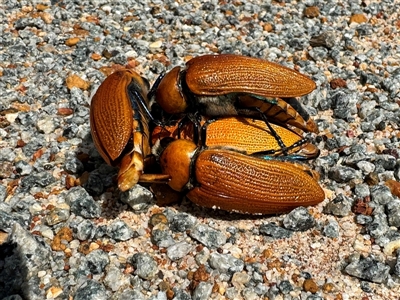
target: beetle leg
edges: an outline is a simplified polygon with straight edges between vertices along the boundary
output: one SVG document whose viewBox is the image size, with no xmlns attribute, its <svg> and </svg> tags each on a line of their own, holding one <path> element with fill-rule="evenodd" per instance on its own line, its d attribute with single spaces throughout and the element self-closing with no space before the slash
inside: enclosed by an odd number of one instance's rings
<svg viewBox="0 0 400 300">
<path fill-rule="evenodd" d="M 300 140 L 289 146 L 285 147 L 286 152 L 285 156 L 291 159 L 293 158 L 297 159 L 304 160 L 310 159 L 310 157 L 299 155 L 294 154 L 289 154 L 289 150 L 290 151 L 305 144 L 309 142 L 309 140 L 308 138 L 304 138 Z M 252 156 L 259 157 L 270 156 L 275 154 L 279 152 L 278 150 L 272 149 L 270 150 L 263 151 L 257 152 L 252 154 Z M 276 159 L 278 158 L 273 158 Z"/>
<path fill-rule="evenodd" d="M 166 174 L 141 174 L 139 178 L 138 182 L 145 183 L 152 183 L 163 184 L 168 183 L 169 179 L 170 181 L 170 176 Z"/>
<path fill-rule="evenodd" d="M 131 96 L 130 99 L 134 99 L 138 101 L 140 104 L 143 111 L 151 122 L 156 125 L 158 126 L 162 126 L 162 122 L 159 121 L 154 118 L 151 113 L 149 109 L 146 104 L 146 102 L 142 95 L 135 89 L 129 91 Z M 134 106 L 134 102 L 136 101 L 131 100 L 132 106 Z"/>
<path fill-rule="evenodd" d="M 178 123 L 178 139 L 182 138 L 181 132 L 182 134 L 182 130 L 186 130 L 185 124 L 190 123 L 193 125 L 193 137 L 192 139 L 195 144 L 199 143 L 199 130 L 201 119 L 196 115 L 198 114 L 186 114 Z"/>
<path fill-rule="evenodd" d="M 260 113 L 262 118 L 266 124 L 272 135 L 273 135 L 281 149 L 284 155 L 287 156 L 288 154 L 288 149 L 284 143 L 281 138 L 272 127 L 269 122 L 267 117 L 260 109 L 256 107 L 255 110 L 256 110 Z"/>
</svg>

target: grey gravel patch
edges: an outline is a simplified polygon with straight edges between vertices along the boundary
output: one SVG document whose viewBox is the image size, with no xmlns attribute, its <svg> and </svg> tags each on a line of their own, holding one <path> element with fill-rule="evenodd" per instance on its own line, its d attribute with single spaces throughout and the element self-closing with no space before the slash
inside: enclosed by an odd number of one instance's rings
<svg viewBox="0 0 400 300">
<path fill-rule="evenodd" d="M 262 234 L 268 236 L 270 236 L 277 239 L 285 238 L 289 238 L 293 233 L 293 231 L 289 230 L 286 229 L 278 226 L 274 223 L 269 223 L 265 224 L 262 224 L 259 229 L 261 235 Z"/>
<path fill-rule="evenodd" d="M 127 225 L 124 221 L 120 220 L 117 220 L 108 226 L 107 231 L 107 235 L 113 239 L 117 241 L 125 241 L 138 236 L 138 233 L 136 232 Z"/>
<path fill-rule="evenodd" d="M 148 280 L 154 278 L 157 273 L 158 269 L 157 268 L 157 264 L 153 258 L 149 254 L 145 253 L 137 253 L 133 255 L 132 259 L 132 263 L 135 268 L 136 268 L 135 272 L 136 276 L 137 274 L 140 278 Z"/>
<path fill-rule="evenodd" d="M 390 268 L 389 266 L 378 261 L 372 257 L 369 257 L 353 262 L 346 266 L 345 272 L 352 276 L 373 282 L 377 283 L 381 283 L 385 281 L 388 277 Z"/>
<path fill-rule="evenodd" d="M 72 212 L 78 216 L 81 216 L 85 218 L 95 218 L 99 217 L 101 212 L 101 208 L 99 204 L 86 192 L 86 190 L 81 187 L 75 187 L 70 190 L 65 197 L 65 201 L 69 204 L 71 208 L 71 212 Z"/>
<path fill-rule="evenodd" d="M 331 214 L 337 216 L 342 217 L 346 216 L 351 212 L 352 200 L 345 196 L 341 194 L 340 194 L 326 205 L 324 208 L 324 213 Z"/>
<path fill-rule="evenodd" d="M 154 200 L 153 195 L 149 190 L 137 184 L 129 190 L 125 192 L 121 193 L 120 197 L 121 201 L 129 205 L 133 210 L 137 212 L 144 211 L 149 207 L 154 204 Z"/>
<path fill-rule="evenodd" d="M 305 207 L 298 207 L 293 210 L 288 214 L 284 217 L 283 222 L 284 227 L 289 230 L 298 231 L 304 231 L 314 227 L 315 223 L 314 219 Z"/>
<path fill-rule="evenodd" d="M 180 259 L 187 255 L 191 250 L 193 246 L 185 242 L 179 242 L 181 243 L 176 243 L 176 244 L 169 247 L 168 246 L 167 253 L 168 258 L 172 260 L 173 261 L 179 260 Z"/>
<path fill-rule="evenodd" d="M 210 299 L 210 297 L 212 290 L 213 284 L 205 282 L 200 282 L 199 284 L 194 291 L 192 297 L 192 299 L 197 300 L 203 300 Z"/>
<path fill-rule="evenodd" d="M 208 247 L 215 248 L 225 244 L 226 240 L 226 236 L 221 232 L 210 227 L 205 225 L 198 225 L 190 232 L 190 236 L 198 241 Z"/>
<path fill-rule="evenodd" d="M 101 300 L 107 300 L 108 298 L 105 288 L 102 284 L 96 281 L 92 280 L 88 280 L 88 281 L 81 285 L 77 290 L 75 294 L 75 298 L 73 299 L 80 300 L 92 299 Z"/>
</svg>

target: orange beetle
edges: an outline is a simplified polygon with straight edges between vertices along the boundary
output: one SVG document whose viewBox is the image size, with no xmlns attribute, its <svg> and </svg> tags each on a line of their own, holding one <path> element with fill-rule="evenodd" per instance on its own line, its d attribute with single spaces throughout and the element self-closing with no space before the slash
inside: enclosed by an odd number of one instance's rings
<svg viewBox="0 0 400 300">
<path fill-rule="evenodd" d="M 121 191 L 126 191 L 137 183 L 143 172 L 144 166 L 144 160 L 151 152 L 149 138 L 149 130 L 148 126 L 149 118 L 147 97 L 149 86 L 147 80 L 141 77 L 137 73 L 132 70 L 119 70 L 107 77 L 97 90 L 91 101 L 90 114 L 90 123 L 92 136 L 96 147 L 100 154 L 107 164 L 115 166 L 119 165 L 120 169 L 118 175 L 118 186 Z"/>
<path fill-rule="evenodd" d="M 220 55 L 206 55 L 193 58 L 186 63 L 186 68 L 175 67 L 163 77 L 161 75 L 152 89 L 151 95 L 167 114 L 198 113 L 211 117 L 239 115 L 254 117 L 264 114 L 268 120 L 284 125 L 288 124 L 309 132 L 318 132 L 317 126 L 300 104 L 294 97 L 305 95 L 313 91 L 316 86 L 312 80 L 292 69 L 261 59 L 229 54 Z"/>
<path fill-rule="evenodd" d="M 220 209 L 235 212 L 255 214 L 271 214 L 287 212 L 296 207 L 314 205 L 324 200 L 324 192 L 316 180 L 316 174 L 307 167 L 285 161 L 273 159 L 267 160 L 242 154 L 222 147 L 218 148 L 197 147 L 191 140 L 179 139 L 171 142 L 162 152 L 159 159 L 163 174 L 168 174 L 170 178 L 169 185 L 174 190 L 187 192 L 186 196 L 193 202 L 201 206 Z"/>
</svg>

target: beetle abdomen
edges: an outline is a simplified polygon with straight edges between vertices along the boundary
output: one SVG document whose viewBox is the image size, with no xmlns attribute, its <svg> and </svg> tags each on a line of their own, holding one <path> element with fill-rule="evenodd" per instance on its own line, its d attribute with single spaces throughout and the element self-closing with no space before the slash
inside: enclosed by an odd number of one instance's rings
<svg viewBox="0 0 400 300">
<path fill-rule="evenodd" d="M 231 117 L 227 118 L 220 118 L 215 121 L 205 125 L 206 135 L 206 146 L 211 147 L 231 147 L 236 150 L 250 155 L 255 153 L 268 151 L 274 155 L 282 155 L 282 149 L 278 143 L 275 136 L 270 131 L 264 121 L 240 117 Z M 302 136 L 284 127 L 273 124 L 270 125 L 288 148 L 302 140 Z M 318 156 L 319 152 L 318 148 L 314 145 L 310 143 L 305 143 L 289 150 L 289 154 L 296 153 L 304 149 L 305 158 L 312 158 Z"/>
<path fill-rule="evenodd" d="M 295 97 L 304 95 L 309 93 L 315 89 L 315 83 L 306 76 L 294 70 L 275 63 L 260 59 L 238 55 L 228 54 L 220 55 L 207 55 L 196 57 L 187 62 L 186 82 L 191 92 L 197 95 L 220 95 L 234 92 L 255 94 L 266 97 Z"/>
<path fill-rule="evenodd" d="M 276 160 L 265 160 L 247 156 L 232 151 L 213 149 L 205 150 L 199 154 L 195 164 L 195 176 L 199 186 L 190 191 L 187 195 L 190 200 L 201 206 L 219 208 L 225 210 L 246 213 L 272 214 L 286 212 L 296 207 L 314 205 L 324 200 L 325 195 L 322 189 L 314 179 L 302 169 L 297 167 L 293 164 Z"/>
</svg>

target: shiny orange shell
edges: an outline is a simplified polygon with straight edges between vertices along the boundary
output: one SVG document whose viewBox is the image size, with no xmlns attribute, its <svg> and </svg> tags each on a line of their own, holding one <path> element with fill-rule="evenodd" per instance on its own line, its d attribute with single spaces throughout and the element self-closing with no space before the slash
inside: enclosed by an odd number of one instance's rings
<svg viewBox="0 0 400 300">
<path fill-rule="evenodd" d="M 295 97 L 305 95 L 313 91 L 316 87 L 315 83 L 308 77 L 294 70 L 272 62 L 261 59 L 231 54 L 222 54 L 220 55 L 207 55 L 195 57 L 187 62 L 186 78 L 186 82 L 191 92 L 197 95 L 221 95 L 229 93 L 245 93 L 259 95 L 265 97 Z"/>
<path fill-rule="evenodd" d="M 287 212 L 296 207 L 303 206 L 316 205 L 325 199 L 324 192 L 317 182 L 302 168 L 290 163 L 277 160 L 265 160 L 247 156 L 233 151 L 214 149 L 208 149 L 199 154 L 195 163 L 195 177 L 198 185 L 186 195 L 193 202 L 201 206 L 242 213 L 259 214 L 271 214 Z"/>
<path fill-rule="evenodd" d="M 132 135 L 133 117 L 132 108 L 127 90 L 132 81 L 136 81 L 137 85 L 144 88 L 146 85 L 143 80 L 138 74 L 131 70 L 121 70 L 109 75 L 99 87 L 92 99 L 90 110 L 90 123 L 92 135 L 95 145 L 102 157 L 108 164 L 115 165 L 115 162 L 120 156 Z M 145 96 L 147 91 L 142 91 Z"/>
</svg>

